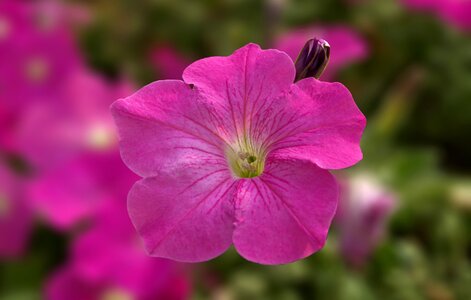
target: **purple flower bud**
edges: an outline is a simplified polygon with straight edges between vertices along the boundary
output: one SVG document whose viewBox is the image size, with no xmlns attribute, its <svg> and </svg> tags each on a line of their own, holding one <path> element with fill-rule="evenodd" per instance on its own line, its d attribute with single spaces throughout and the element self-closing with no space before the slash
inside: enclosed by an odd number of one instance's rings
<svg viewBox="0 0 471 300">
<path fill-rule="evenodd" d="M 314 38 L 307 41 L 302 50 L 301 50 L 295 63 L 296 71 L 296 81 L 309 77 L 319 78 L 325 69 L 328 63 L 330 55 L 330 46 L 326 40 Z"/>
</svg>

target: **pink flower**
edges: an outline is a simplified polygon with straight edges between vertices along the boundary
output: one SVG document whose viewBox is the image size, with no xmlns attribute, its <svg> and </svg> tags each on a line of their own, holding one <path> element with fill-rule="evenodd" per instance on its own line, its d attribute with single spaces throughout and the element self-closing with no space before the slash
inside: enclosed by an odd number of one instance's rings
<svg viewBox="0 0 471 300">
<path fill-rule="evenodd" d="M 248 260 L 266 264 L 288 263 L 305 257 L 322 248 L 337 205 L 338 189 L 335 179 L 326 169 L 339 169 L 353 165 L 362 158 L 359 143 L 366 119 L 357 108 L 349 91 L 340 83 L 325 83 L 310 77 L 293 84 L 295 73 L 293 61 L 284 53 L 277 50 L 261 50 L 257 45 L 249 44 L 227 57 L 212 57 L 193 62 L 183 73 L 183 81 L 173 80 L 158 81 L 150 84 L 131 96 L 113 103 L 112 110 L 119 129 L 122 159 L 133 171 L 144 178 L 133 186 L 128 197 L 128 208 L 132 221 L 145 242 L 146 248 L 151 255 L 189 262 L 205 261 L 220 255 L 233 243 L 238 252 Z"/>
<path fill-rule="evenodd" d="M 348 27 L 340 25 L 332 26 L 314 26 L 303 28 L 288 32 L 281 36 L 275 44 L 275 48 L 284 51 L 295 61 L 301 49 L 306 41 L 315 37 L 325 39 L 331 46 L 330 60 L 324 73 L 320 78 L 328 81 L 332 80 L 341 69 L 348 65 L 366 58 L 368 54 L 368 48 L 365 40 L 356 32 L 352 29 Z"/>
<path fill-rule="evenodd" d="M 60 0 L 43 0 L 34 2 L 35 10 L 39 12 L 43 18 L 42 22 L 46 22 L 50 24 L 56 24 L 59 26 L 63 26 L 64 24 L 72 26 L 72 27 L 84 25 L 89 25 L 93 19 L 94 15 L 89 9 L 86 5 L 78 3 L 70 2 L 65 3 Z"/>
<path fill-rule="evenodd" d="M 105 78 L 86 69 L 79 69 L 68 76 L 61 86 L 57 88 L 57 99 L 50 99 L 37 104 L 31 104 L 23 113 L 15 132 L 16 142 L 18 150 L 35 168 L 44 169 L 50 169 L 62 164 L 67 164 L 67 161 L 85 152 L 102 152 L 117 151 L 117 143 L 115 135 L 115 128 L 112 118 L 109 113 L 109 105 L 116 99 L 132 92 L 133 88 L 127 81 L 117 82 L 108 82 Z M 38 130 L 39 126 L 43 130 Z"/>
<path fill-rule="evenodd" d="M 14 132 L 19 118 L 26 107 L 35 102 L 57 100 L 57 91 L 69 73 L 83 62 L 75 44 L 71 33 L 63 23 L 52 22 L 47 13 L 32 3 L 21 1 L 1 1 L 0 6 L 0 70 L 0 143 L 5 147 L 14 147 L 15 143 Z"/>
<path fill-rule="evenodd" d="M 23 104 L 32 99 L 41 100 L 53 94 L 66 75 L 73 69 L 82 63 L 82 59 L 74 42 L 72 34 L 63 23 L 53 22 L 47 12 L 39 9 L 40 7 L 27 2 L 19 1 L 2 1 L 0 13 L 0 61 L 2 66 L 0 70 L 1 94 L 1 99 L 10 105 L 16 105 Z"/>
<path fill-rule="evenodd" d="M 9 257 L 15 257 L 22 254 L 28 241 L 32 229 L 33 217 L 32 211 L 27 203 L 23 194 L 23 186 L 21 180 L 16 176 L 2 164 L 0 167 L 0 258 Z"/>
<path fill-rule="evenodd" d="M 355 266 L 362 266 L 366 261 L 379 243 L 385 233 L 387 222 L 395 207 L 395 196 L 370 177 L 364 175 L 360 175 L 348 181 L 343 190 L 338 212 L 336 218 L 340 233 L 340 249 L 343 256 L 347 262 Z"/>
<path fill-rule="evenodd" d="M 28 194 L 31 204 L 46 221 L 57 229 L 62 230 L 67 230 L 81 222 L 93 217 L 97 210 L 111 199 L 125 197 L 127 191 L 137 177 L 124 167 L 117 153 L 105 152 L 107 153 L 86 153 L 56 167 L 46 170 L 31 182 L 28 187 Z"/>
<path fill-rule="evenodd" d="M 119 158 L 114 124 L 108 108 L 115 99 L 132 91 L 132 87 L 125 81 L 117 84 L 109 82 L 100 76 L 86 69 L 80 69 L 68 76 L 67 80 L 58 88 L 57 95 L 58 99 L 51 99 L 36 105 L 31 104 L 23 113 L 15 133 L 17 149 L 33 167 L 35 172 L 28 185 L 28 195 L 32 205 L 49 224 L 60 230 L 67 230 L 81 222 L 89 219 L 99 206 L 110 198 L 123 197 L 136 179 L 135 175 L 125 168 Z"/>
<path fill-rule="evenodd" d="M 153 66 L 156 71 L 159 75 L 159 78 L 173 79 L 177 79 L 181 78 L 183 71 L 189 64 L 189 62 L 171 46 L 167 45 L 163 45 L 157 47 L 153 49 L 150 55 L 150 59 Z"/>
<path fill-rule="evenodd" d="M 126 208 L 124 203 L 117 202 L 113 199 L 99 211 L 91 228 L 77 237 L 72 244 L 70 261 L 63 266 L 50 278 L 45 287 L 46 299 L 52 300 L 75 299 L 79 300 L 120 299 L 137 299 L 141 300 L 164 299 L 175 300 L 188 298 L 190 288 L 190 284 L 183 271 L 175 264 L 167 260 L 150 258 L 143 253 L 138 239 L 126 214 Z"/>
<path fill-rule="evenodd" d="M 471 2 L 466 0 L 403 0 L 403 3 L 408 7 L 412 9 L 430 12 L 436 14 L 445 21 L 455 26 L 464 30 L 471 30 Z"/>
</svg>

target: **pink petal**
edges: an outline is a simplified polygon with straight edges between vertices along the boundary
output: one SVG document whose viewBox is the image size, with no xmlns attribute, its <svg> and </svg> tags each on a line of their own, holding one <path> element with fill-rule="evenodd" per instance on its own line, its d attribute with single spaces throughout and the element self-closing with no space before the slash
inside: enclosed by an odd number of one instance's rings
<svg viewBox="0 0 471 300">
<path fill-rule="evenodd" d="M 248 260 L 264 264 L 279 264 L 292 262 L 305 257 L 322 248 L 326 240 L 327 232 L 335 212 L 338 200 L 338 186 L 333 176 L 327 171 L 320 169 L 309 161 L 272 159 L 268 163 L 264 173 L 259 177 L 251 179 L 243 180 L 238 190 L 236 217 L 237 219 L 236 226 L 233 236 L 234 245 L 239 253 Z"/>
<path fill-rule="evenodd" d="M 471 29 L 471 3 L 468 1 L 457 0 L 448 2 L 442 1 L 440 8 L 442 9 L 437 12 L 441 13 L 443 19 L 451 24 L 456 26 L 456 27 L 469 32 Z"/>
<path fill-rule="evenodd" d="M 93 285 L 77 276 L 72 267 L 66 266 L 56 271 L 46 282 L 44 293 L 47 300 L 60 300 L 64 299 L 77 300 L 87 299 L 92 300 L 98 300 L 99 288 L 97 285 Z"/>
<path fill-rule="evenodd" d="M 471 28 L 471 20 L 470 16 L 471 12 L 471 4 L 469 1 L 459 0 L 402 0 L 403 4 L 407 7 L 414 10 L 429 12 L 438 15 L 441 19 L 449 24 L 457 27 L 465 31 L 469 31 Z"/>
<path fill-rule="evenodd" d="M 208 164 L 225 162 L 224 153 L 225 142 L 222 132 L 218 132 L 219 129 L 223 130 L 225 126 L 219 125 L 219 120 L 214 117 L 216 113 L 213 108 L 207 105 L 197 92 L 181 81 L 171 80 L 153 82 L 127 98 L 116 101 L 112 106 L 112 111 L 119 130 L 121 155 L 128 167 L 140 176 L 145 177 L 153 176 L 162 171 L 165 172 L 183 163 L 195 161 Z"/>
<path fill-rule="evenodd" d="M 168 299 L 162 295 L 175 294 L 175 286 L 171 285 L 175 280 L 179 280 L 178 284 L 185 284 L 186 280 L 184 276 L 173 262 L 163 259 L 152 258 L 145 254 L 139 241 L 136 233 L 128 217 L 125 203 L 113 201 L 108 201 L 97 213 L 96 218 L 89 229 L 74 238 L 72 245 L 72 251 L 69 262 L 73 267 L 76 274 L 92 283 L 105 283 L 104 289 L 111 287 L 122 289 L 134 295 L 136 299 L 161 299 Z M 189 289 L 181 291 L 179 299 L 184 299 Z"/>
<path fill-rule="evenodd" d="M 6 201 L 6 203 L 0 203 L 0 206 L 7 206 L 7 211 L 1 211 L 6 209 L 1 207 L 0 209 L 0 258 L 15 258 L 24 254 L 27 249 L 28 244 L 33 228 L 34 215 L 31 208 L 23 198 L 7 198 L 3 199 L 0 199 L 0 201 Z M 1 197 L 5 195 L 0 195 Z"/>
<path fill-rule="evenodd" d="M 33 227 L 33 223 L 34 217 L 33 212 L 24 194 L 24 184 L 21 179 L 14 175 L 12 171 L 0 164 L 0 258 L 8 258 L 17 257 L 23 254 L 26 249 Z"/>
<path fill-rule="evenodd" d="M 47 221 L 57 229 L 62 230 L 68 229 L 91 215 L 94 210 L 108 197 L 107 192 L 99 184 L 96 179 L 95 169 L 85 159 L 77 159 L 58 168 L 46 173 L 31 182 L 28 188 L 28 193 L 32 204 Z"/>
<path fill-rule="evenodd" d="M 15 132 L 15 137 L 19 151 L 35 169 L 46 169 L 63 164 L 69 159 L 85 151 L 101 152 L 115 149 L 117 144 L 114 124 L 109 112 L 109 105 L 119 97 L 131 93 L 132 89 L 126 81 L 118 82 L 109 82 L 104 78 L 86 69 L 81 69 L 68 76 L 67 80 L 57 88 L 59 96 L 25 107 Z"/>
<path fill-rule="evenodd" d="M 402 0 L 401 2 L 410 8 L 417 9 L 434 9 L 439 8 L 441 1 L 442 3 L 444 1 L 438 0 Z M 449 0 L 445 0 L 444 2 L 450 2 L 449 1 Z"/>
<path fill-rule="evenodd" d="M 137 182 L 131 190 L 128 199 L 128 210 L 135 227 L 144 240 L 147 251 L 152 255 L 187 262 L 195 262 L 208 260 L 221 254 L 230 246 L 233 227 L 233 200 L 236 190 L 236 184 L 225 164 L 219 164 L 202 163 L 196 160 L 163 172 L 155 177 L 147 178 Z"/>
<path fill-rule="evenodd" d="M 366 174 L 361 174 L 350 178 L 342 184 L 340 201 L 338 211 L 335 217 L 335 221 L 339 231 L 339 243 L 341 254 L 347 262 L 356 266 L 361 266 L 366 263 L 370 255 L 380 243 L 386 232 L 387 224 L 396 206 L 396 199 L 395 195 L 374 178 Z"/>
<path fill-rule="evenodd" d="M 356 105 L 348 89 L 339 83 L 327 83 L 312 78 L 308 78 L 298 82 L 287 97 L 286 111 L 294 112 L 289 114 L 278 114 L 279 124 L 266 139 L 270 140 L 270 148 L 276 155 L 281 156 L 302 159 L 308 159 L 325 169 L 339 169 L 348 167 L 353 165 L 362 159 L 362 153 L 360 147 L 360 141 L 363 130 L 366 124 L 366 119 Z"/>
<path fill-rule="evenodd" d="M 234 52 L 230 57 L 209 57 L 195 62 L 186 68 L 183 74 L 184 81 L 189 84 L 194 84 L 197 88 L 218 110 L 224 120 L 229 120 L 228 129 L 239 137 L 249 130 L 251 120 L 258 110 L 266 103 L 267 99 L 271 99 L 288 90 L 294 79 L 295 73 L 294 64 L 286 53 L 276 50 L 261 50 L 259 46 L 254 44 L 249 44 Z"/>
</svg>

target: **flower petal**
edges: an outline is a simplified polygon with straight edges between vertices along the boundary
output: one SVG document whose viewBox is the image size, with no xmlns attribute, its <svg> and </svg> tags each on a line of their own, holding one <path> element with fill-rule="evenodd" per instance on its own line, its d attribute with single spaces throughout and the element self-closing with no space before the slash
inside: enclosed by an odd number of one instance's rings
<svg viewBox="0 0 471 300">
<path fill-rule="evenodd" d="M 100 292 L 98 285 L 89 282 L 78 276 L 72 266 L 63 266 L 52 274 L 47 280 L 45 284 L 45 295 L 47 299 L 52 300 L 70 299 L 71 300 L 96 299 L 96 297 Z"/>
<path fill-rule="evenodd" d="M 309 161 L 276 159 L 269 160 L 264 173 L 260 177 L 245 180 L 239 185 L 236 214 L 237 221 L 233 236 L 233 240 L 235 247 L 240 254 L 248 260 L 264 264 L 279 264 L 292 262 L 305 257 L 322 248 L 325 242 L 328 230 L 335 212 L 338 200 L 338 186 L 333 176 L 327 171 L 319 168 Z"/>
<path fill-rule="evenodd" d="M 339 83 L 330 83 L 319 81 L 313 78 L 307 78 L 292 86 L 291 92 L 287 95 L 285 111 L 292 112 L 285 117 L 282 113 L 278 114 L 282 120 L 278 122 L 278 125 L 267 138 L 270 149 L 274 155 L 302 159 L 308 159 L 325 169 L 338 169 L 350 167 L 362 159 L 362 153 L 360 147 L 360 139 L 366 123 L 366 119 L 356 105 L 348 89 Z"/>
<path fill-rule="evenodd" d="M 136 183 L 131 190 L 128 197 L 128 208 L 132 221 L 140 235 L 144 240 L 146 248 L 150 255 L 188 262 L 195 262 L 208 260 L 221 254 L 230 246 L 233 228 L 234 214 L 233 199 L 236 192 L 236 182 L 232 177 L 226 165 L 213 165 L 197 161 L 182 164 L 178 168 L 154 177 L 146 178 Z"/>
<path fill-rule="evenodd" d="M 0 259 L 18 257 L 24 254 L 33 228 L 34 214 L 27 196 L 24 192 L 25 188 L 24 182 L 9 169 L 0 163 Z"/>
<path fill-rule="evenodd" d="M 187 161 L 197 161 L 209 163 L 215 163 L 225 162 L 224 153 L 225 141 L 220 130 L 224 130 L 215 116 L 214 108 L 206 105 L 205 101 L 192 88 L 181 81 L 171 80 L 153 82 L 127 98 L 116 101 L 112 106 L 112 111 L 119 130 L 121 155 L 128 167 L 142 177 L 154 176 L 161 171 L 175 168 L 178 164 Z"/>
<path fill-rule="evenodd" d="M 261 50 L 259 46 L 254 44 L 248 44 L 227 57 L 211 57 L 199 60 L 187 67 L 183 74 L 183 78 L 186 83 L 195 85 L 212 105 L 219 107 L 218 111 L 222 114 L 223 120 L 230 120 L 226 127 L 239 138 L 248 132 L 255 114 L 264 106 L 268 99 L 276 98 L 290 87 L 294 80 L 295 74 L 294 64 L 286 53 L 276 50 Z"/>
</svg>

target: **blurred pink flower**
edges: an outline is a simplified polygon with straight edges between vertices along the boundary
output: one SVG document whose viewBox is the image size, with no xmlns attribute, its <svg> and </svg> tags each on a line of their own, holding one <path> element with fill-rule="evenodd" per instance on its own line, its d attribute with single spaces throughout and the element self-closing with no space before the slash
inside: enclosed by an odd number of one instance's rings
<svg viewBox="0 0 471 300">
<path fill-rule="evenodd" d="M 0 145 L 4 147 L 13 147 L 15 139 L 12 131 L 17 125 L 18 119 L 22 112 L 33 102 L 50 101 L 57 100 L 57 92 L 69 73 L 83 63 L 72 37 L 72 34 L 63 23 L 49 22 L 48 16 L 43 14 L 33 2 L 21 1 L 1 1 L 0 6 L 0 70 Z"/>
<path fill-rule="evenodd" d="M 162 45 L 154 48 L 151 52 L 150 56 L 150 60 L 155 70 L 158 74 L 160 79 L 181 79 L 183 70 L 191 63 L 187 60 L 180 54 L 171 46 L 167 45 Z"/>
<path fill-rule="evenodd" d="M 110 104 L 117 99 L 132 92 L 134 87 L 126 80 L 116 83 L 109 82 L 104 78 L 86 69 L 77 69 L 58 89 L 58 96 L 60 101 L 49 101 L 30 106 L 24 113 L 15 133 L 19 150 L 33 166 L 40 169 L 51 168 L 66 162 L 70 159 L 85 152 L 117 152 L 117 144 L 114 124 L 109 111 Z"/>
<path fill-rule="evenodd" d="M 124 168 L 119 160 L 114 125 L 109 110 L 109 105 L 118 98 L 132 92 L 132 86 L 125 80 L 113 83 L 87 69 L 76 46 L 70 28 L 72 10 L 56 1 L 23 2 L 19 1 L 5 1 L 0 3 L 0 65 L 0 146 L 21 155 L 34 170 L 27 187 L 30 204 L 42 214 L 49 223 L 60 229 L 66 229 L 87 218 L 105 201 L 112 197 L 113 191 L 122 187 L 115 184 L 135 181 L 134 175 Z M 125 197 L 126 190 L 122 190 L 118 197 Z"/>
<path fill-rule="evenodd" d="M 365 175 L 357 175 L 346 182 L 342 189 L 338 212 L 335 219 L 336 224 L 338 225 L 340 237 L 340 251 L 347 262 L 355 266 L 361 266 L 366 262 L 370 255 L 375 249 L 385 234 L 387 223 L 395 207 L 395 196 L 370 177 Z"/>
<path fill-rule="evenodd" d="M 23 194 L 23 185 L 20 179 L 15 176 L 6 166 L 0 164 L 0 258 L 8 258 L 20 256 L 24 251 L 32 229 L 33 217 L 32 211 L 27 203 Z"/>
<path fill-rule="evenodd" d="M 341 69 L 348 65 L 359 61 L 367 57 L 368 53 L 368 47 L 366 42 L 359 34 L 349 27 L 341 25 L 333 25 L 329 26 L 313 26 L 294 30 L 283 35 L 276 41 L 275 48 L 286 52 L 295 62 L 300 51 L 303 47 L 307 40 L 317 37 L 325 40 L 331 45 L 330 60 L 325 71 L 321 77 L 321 80 L 331 81 Z"/>
<path fill-rule="evenodd" d="M 471 30 L 471 2 L 466 0 L 402 0 L 403 4 L 411 9 L 425 11 L 433 13 L 437 15 L 445 21 L 455 26 L 464 30 Z"/>
<path fill-rule="evenodd" d="M 91 228 L 77 237 L 72 243 L 71 256 L 69 262 L 58 270 L 50 279 L 45 287 L 46 299 L 52 300 L 75 299 L 79 300 L 124 299 L 149 300 L 158 299 L 178 300 L 187 298 L 190 291 L 190 283 L 181 267 L 169 261 L 162 259 L 151 258 L 145 255 L 132 226 L 127 216 L 125 203 L 113 199 L 99 211 Z"/>
<path fill-rule="evenodd" d="M 130 168 L 144 178 L 134 185 L 128 196 L 129 213 L 148 250 L 151 255 L 189 262 L 205 261 L 223 253 L 232 243 L 241 255 L 251 261 L 267 264 L 288 263 L 305 257 L 322 248 L 337 205 L 338 189 L 336 181 L 326 169 L 338 169 L 350 166 L 362 159 L 359 142 L 366 122 L 348 90 L 340 83 L 325 83 L 310 77 L 293 84 L 295 73 L 293 61 L 283 52 L 276 50 L 262 50 L 256 44 L 249 44 L 227 57 L 212 57 L 196 61 L 184 70 L 183 81 L 167 80 L 154 82 L 131 96 L 113 103 L 112 110 L 119 129 L 122 158 Z"/>
<path fill-rule="evenodd" d="M 64 4 L 64 1 L 60 0 L 41 0 L 33 2 L 34 8 L 37 13 L 42 19 L 42 23 L 55 24 L 59 24 L 56 26 L 62 26 L 67 25 L 73 27 L 79 25 L 85 25 L 89 24 L 93 17 L 93 13 L 89 10 L 87 6 L 83 5 L 80 3 L 68 2 Z"/>
<path fill-rule="evenodd" d="M 55 168 L 50 168 L 31 181 L 28 188 L 28 194 L 31 204 L 40 215 L 51 225 L 60 230 L 67 230 L 79 222 L 91 219 L 98 209 L 114 198 L 125 199 L 127 192 L 137 177 L 122 164 L 117 152 L 95 153 L 83 154 L 68 162 L 59 165 Z"/>
</svg>

